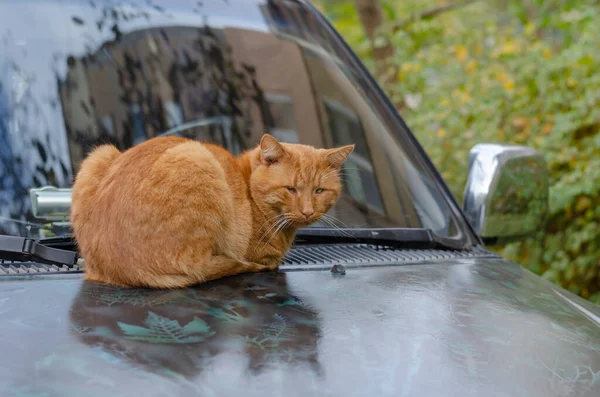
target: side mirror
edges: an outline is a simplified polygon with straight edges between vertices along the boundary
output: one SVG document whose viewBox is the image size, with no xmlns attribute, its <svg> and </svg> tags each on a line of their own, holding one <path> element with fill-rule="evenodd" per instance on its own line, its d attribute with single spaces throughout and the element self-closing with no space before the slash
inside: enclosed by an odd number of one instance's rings
<svg viewBox="0 0 600 397">
<path fill-rule="evenodd" d="M 482 239 L 489 243 L 507 242 L 525 237 L 543 228 L 548 211 L 549 183 L 549 171 L 543 156 L 536 150 L 523 146 L 492 144 L 478 144 L 470 151 L 468 177 L 463 198 L 463 209 L 472 226 Z"/>
<path fill-rule="evenodd" d="M 31 203 L 31 209 L 33 216 L 37 219 L 49 221 L 67 222 L 70 214 L 71 198 L 72 189 L 65 188 L 61 189 L 51 186 L 46 186 L 41 188 L 33 188 L 29 190 Z"/>
</svg>

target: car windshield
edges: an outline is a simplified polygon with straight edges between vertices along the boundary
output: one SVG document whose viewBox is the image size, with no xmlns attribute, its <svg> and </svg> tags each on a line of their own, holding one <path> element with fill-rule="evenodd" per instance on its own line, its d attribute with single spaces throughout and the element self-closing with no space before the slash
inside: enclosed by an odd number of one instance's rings
<svg viewBox="0 0 600 397">
<path fill-rule="evenodd" d="M 255 145 L 266 130 L 281 141 L 327 148 L 353 143 L 357 146 L 342 169 L 343 193 L 331 214 L 339 227 L 380 227 L 428 228 L 440 236 L 452 237 L 461 234 L 461 228 L 432 171 L 398 116 L 389 110 L 386 100 L 372 85 L 341 42 L 315 12 L 294 1 L 99 1 L 59 1 L 9 0 L 0 4 L 0 233 L 40 238 L 71 233 L 68 221 L 34 214 L 30 189 L 50 186 L 69 189 L 85 155 L 99 143 L 112 143 L 122 150 L 159 135 L 177 135 L 220 144 L 235 153 Z"/>
</svg>

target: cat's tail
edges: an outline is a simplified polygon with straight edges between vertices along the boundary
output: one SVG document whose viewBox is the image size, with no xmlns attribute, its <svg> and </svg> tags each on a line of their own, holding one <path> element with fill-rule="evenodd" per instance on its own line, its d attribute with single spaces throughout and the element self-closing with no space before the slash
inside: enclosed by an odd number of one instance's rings
<svg viewBox="0 0 600 397">
<path fill-rule="evenodd" d="M 99 146 L 92 151 L 83 161 L 73 183 L 71 212 L 72 222 L 76 223 L 79 220 L 84 220 L 79 218 L 88 218 L 80 212 L 92 207 L 96 197 L 96 193 L 101 184 L 103 179 L 114 162 L 122 153 L 114 146 L 108 144 Z M 90 211 L 85 211 L 86 215 Z"/>
<path fill-rule="evenodd" d="M 85 180 L 87 185 L 98 185 L 104 177 L 116 158 L 122 154 L 114 145 L 106 144 L 97 147 L 92 151 L 82 163 L 78 174 L 77 175 L 76 179 Z"/>
<path fill-rule="evenodd" d="M 86 260 L 86 277 L 93 278 L 98 276 L 95 262 L 102 258 L 95 249 L 94 241 L 98 228 L 97 220 L 102 214 L 102 210 L 97 209 L 98 201 L 98 192 L 104 184 L 103 180 L 110 170 L 115 161 L 121 154 L 117 148 L 112 145 L 102 145 L 94 149 L 83 161 L 73 183 L 70 218 L 72 228 L 81 256 Z"/>
</svg>

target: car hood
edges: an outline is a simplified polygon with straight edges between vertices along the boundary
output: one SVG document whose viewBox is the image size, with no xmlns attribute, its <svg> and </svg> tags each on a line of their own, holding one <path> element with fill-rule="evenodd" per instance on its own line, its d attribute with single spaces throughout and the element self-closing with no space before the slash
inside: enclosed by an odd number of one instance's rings
<svg viewBox="0 0 600 397">
<path fill-rule="evenodd" d="M 310 395 L 343 396 L 503 396 L 600 395 L 600 312 L 597 307 L 553 285 L 509 261 L 492 258 L 470 258 L 409 265 L 347 269 L 345 276 L 321 270 L 284 271 L 236 276 L 187 289 L 164 291 L 120 288 L 82 280 L 81 275 L 35 276 L 28 278 L 0 278 L 0 367 L 0 389 L 3 395 L 94 396 L 183 396 L 187 395 L 302 396 Z"/>
</svg>

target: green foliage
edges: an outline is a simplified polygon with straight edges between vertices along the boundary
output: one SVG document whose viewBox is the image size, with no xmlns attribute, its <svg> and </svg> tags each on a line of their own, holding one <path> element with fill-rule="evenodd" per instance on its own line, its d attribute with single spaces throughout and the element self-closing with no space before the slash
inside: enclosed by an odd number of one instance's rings
<svg viewBox="0 0 600 397">
<path fill-rule="evenodd" d="M 600 5 L 594 1 L 500 0 L 479 2 L 409 24 L 395 32 L 383 27 L 380 33 L 389 35 L 395 49 L 394 60 L 399 68 L 396 83 L 383 87 L 394 100 L 404 99 L 408 106 L 400 111 L 429 154 L 456 196 L 460 198 L 466 180 L 468 152 L 473 145 L 483 142 L 514 143 L 533 147 L 543 152 L 550 169 L 550 211 L 546 227 L 538 236 L 497 249 L 506 256 L 585 298 L 600 302 L 600 50 L 598 28 Z M 373 65 L 369 45 L 362 32 L 352 2 L 328 1 L 324 7 L 332 21 L 369 67 Z M 448 3 L 440 1 L 388 0 L 383 2 L 385 15 L 394 17 L 390 24 L 426 9 Z"/>
</svg>

